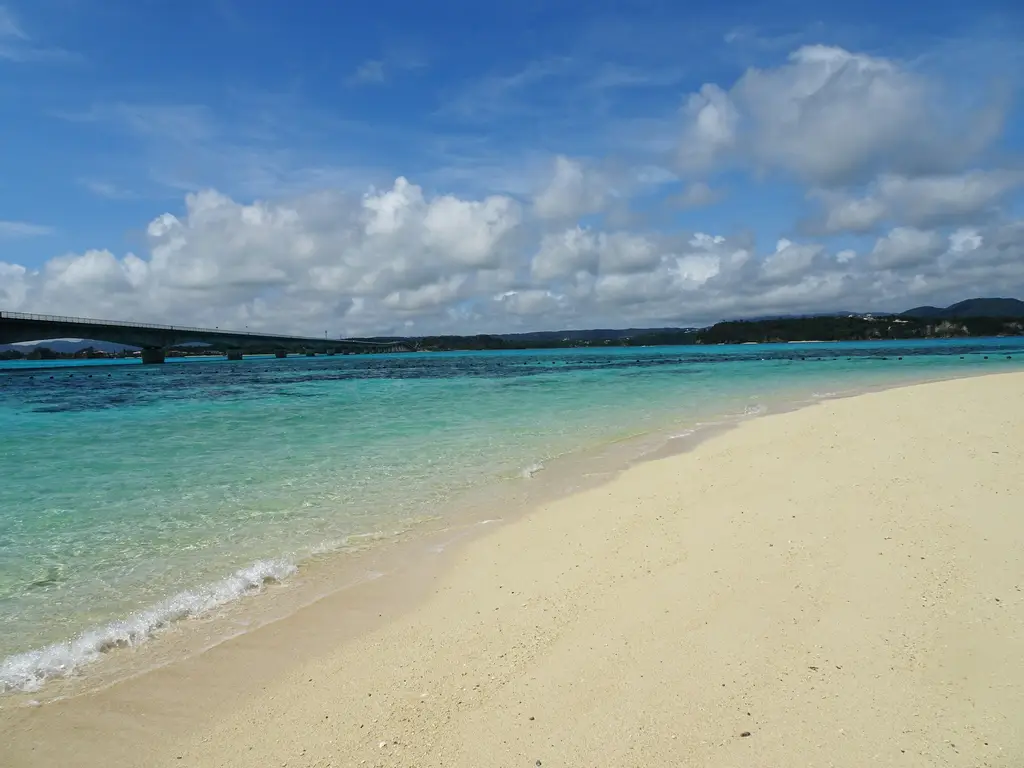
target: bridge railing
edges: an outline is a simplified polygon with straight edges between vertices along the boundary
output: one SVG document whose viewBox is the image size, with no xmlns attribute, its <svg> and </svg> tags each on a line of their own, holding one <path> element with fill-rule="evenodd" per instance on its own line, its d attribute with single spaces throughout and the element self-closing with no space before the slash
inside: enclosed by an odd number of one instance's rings
<svg viewBox="0 0 1024 768">
<path fill-rule="evenodd" d="M 0 319 L 9 319 L 42 322 L 104 326 L 128 327 L 149 330 L 209 334 L 218 334 L 298 341 L 321 341 L 318 337 L 311 337 L 277 334 L 270 334 L 251 331 L 241 331 L 146 323 L 115 321 L 67 316 L 55 316 L 5 311 L 0 311 Z M 377 346 L 388 346 L 392 343 L 369 342 L 345 339 L 330 339 L 325 337 L 322 341 L 328 342 L 332 341 L 359 344 L 370 347 Z"/>
</svg>

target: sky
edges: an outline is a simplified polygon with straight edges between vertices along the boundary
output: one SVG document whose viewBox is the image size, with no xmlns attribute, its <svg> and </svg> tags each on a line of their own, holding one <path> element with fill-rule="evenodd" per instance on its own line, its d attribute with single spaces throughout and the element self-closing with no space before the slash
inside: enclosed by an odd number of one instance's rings
<svg viewBox="0 0 1024 768">
<path fill-rule="evenodd" d="M 345 3 L 322 0 L 0 0 L 0 310 L 339 336 L 503 332 L 567 328 L 693 326 L 734 318 L 825 311 L 893 311 L 980 296 L 1024 296 L 1024 8 L 1013 2 L 716 2 L 529 0 Z"/>
</svg>

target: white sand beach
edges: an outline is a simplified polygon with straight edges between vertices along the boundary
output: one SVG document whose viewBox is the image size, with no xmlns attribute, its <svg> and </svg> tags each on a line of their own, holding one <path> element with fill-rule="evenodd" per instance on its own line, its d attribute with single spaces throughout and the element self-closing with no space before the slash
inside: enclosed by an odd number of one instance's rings
<svg viewBox="0 0 1024 768">
<path fill-rule="evenodd" d="M 549 503 L 464 545 L 416 587 L 416 601 L 391 612 L 363 603 L 346 611 L 337 597 L 216 649 L 217 665 L 197 659 L 70 701 L 0 713 L 0 764 L 7 766 L 417 766 L 606 766 L 731 768 L 735 766 L 1022 766 L 1024 753 L 1024 374 L 1004 374 L 915 386 L 832 401 L 744 422 L 684 453 L 636 465 L 601 487 Z M 380 617 L 335 646 L 306 655 L 301 649 L 328 624 L 372 613 Z M 232 698 L 222 688 L 272 652 L 289 658 L 272 678 Z M 220 707 L 181 707 L 188 698 L 224 702 Z M 162 691 L 179 705 L 166 711 L 152 705 Z"/>
</svg>

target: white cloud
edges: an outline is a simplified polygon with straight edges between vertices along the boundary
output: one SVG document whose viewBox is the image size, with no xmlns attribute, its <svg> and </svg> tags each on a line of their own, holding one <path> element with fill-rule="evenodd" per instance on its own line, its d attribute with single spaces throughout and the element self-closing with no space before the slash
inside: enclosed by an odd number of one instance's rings
<svg viewBox="0 0 1024 768">
<path fill-rule="evenodd" d="M 958 174 L 935 175 L 910 178 L 900 175 L 884 174 L 871 184 L 865 197 L 855 197 L 827 190 L 818 190 L 811 194 L 823 203 L 826 210 L 819 227 L 825 233 L 873 231 L 882 221 L 891 220 L 916 226 L 948 225 L 971 220 L 991 214 L 995 206 L 1007 193 L 1024 184 L 1024 172 L 997 169 L 985 171 L 976 170 Z"/>
<path fill-rule="evenodd" d="M 534 209 L 541 218 L 550 219 L 566 219 L 575 218 L 602 210 L 607 203 L 611 192 L 608 179 L 596 171 L 584 165 L 583 162 L 560 155 L 555 158 L 553 171 L 546 185 L 537 195 L 534 200 Z"/>
<path fill-rule="evenodd" d="M 910 223 L 920 226 L 948 223 L 988 210 L 1006 193 L 1024 183 L 1024 173 L 1005 170 L 974 171 L 959 175 L 934 176 L 911 179 L 899 176 L 885 175 L 878 181 L 879 196 L 898 209 L 897 215 Z"/>
<path fill-rule="evenodd" d="M 949 235 L 949 249 L 952 254 L 965 254 L 978 249 L 983 245 L 983 239 L 979 231 L 975 229 L 967 228 L 960 228 Z"/>
<path fill-rule="evenodd" d="M 0 261 L 0 298 L 5 308 L 15 309 L 24 307 L 28 298 L 29 280 L 28 272 L 25 267 Z"/>
<path fill-rule="evenodd" d="M 871 231 L 888 216 L 887 205 L 881 200 L 872 196 L 861 198 L 851 198 L 844 195 L 819 190 L 813 195 L 822 201 L 826 209 L 820 224 L 815 227 L 827 235 L 843 232 L 862 233 Z"/>
<path fill-rule="evenodd" d="M 721 260 L 714 256 L 708 255 L 692 254 L 676 258 L 674 270 L 670 267 L 670 273 L 679 280 L 679 284 L 687 289 L 701 286 L 719 274 L 721 270 Z"/>
<path fill-rule="evenodd" d="M 510 314 L 535 319 L 558 309 L 564 300 L 564 297 L 545 289 L 524 289 L 522 290 L 510 290 L 498 295 L 495 299 L 504 311 Z"/>
<path fill-rule="evenodd" d="M 460 296 L 460 292 L 467 281 L 467 275 L 460 274 L 447 277 L 442 279 L 438 282 L 418 287 L 414 289 L 393 291 L 383 298 L 383 303 L 387 308 L 399 310 L 403 312 L 416 312 L 445 306 Z"/>
<path fill-rule="evenodd" d="M 690 96 L 684 109 L 685 130 L 679 147 L 678 162 L 683 170 L 693 172 L 704 172 L 712 168 L 723 156 L 734 148 L 737 140 L 737 126 L 740 118 L 739 113 L 730 95 L 714 84 L 705 84 L 699 92 Z"/>
<path fill-rule="evenodd" d="M 548 233 L 543 236 L 538 250 L 532 261 L 531 268 L 533 277 L 540 281 L 545 281 L 569 276 L 579 271 L 592 272 L 596 266 L 597 258 L 597 242 L 595 236 L 588 230 L 576 227 L 560 233 Z"/>
<path fill-rule="evenodd" d="M 181 214 L 163 213 L 148 224 L 146 249 L 120 256 L 102 249 L 55 257 L 36 270 L 0 262 L 0 300 L 6 309 L 319 334 L 462 333 L 575 326 L 698 324 L 724 318 L 841 308 L 902 309 L 916 304 L 950 302 L 967 296 L 1024 291 L 1024 222 L 990 223 L 948 231 L 897 226 L 864 254 L 847 249 L 834 254 L 823 243 L 782 240 L 761 256 L 748 237 L 572 227 L 546 230 L 546 223 L 506 196 L 475 199 L 430 194 L 402 177 L 387 188 L 371 190 L 362 196 L 326 192 L 277 203 L 240 203 L 212 190 L 188 196 Z"/>
<path fill-rule="evenodd" d="M 807 272 L 811 269 L 815 261 L 824 251 L 823 245 L 809 244 L 798 245 L 787 239 L 782 239 L 777 242 L 775 251 L 766 257 L 763 263 L 762 270 L 765 277 L 773 282 L 788 280 Z"/>
<path fill-rule="evenodd" d="M 698 174 L 726 161 L 739 162 L 761 169 L 786 171 L 817 185 L 834 186 L 871 178 L 878 171 L 914 176 L 927 173 L 943 173 L 962 166 L 991 140 L 993 119 L 988 111 L 966 116 L 959 114 L 934 82 L 893 60 L 820 45 L 803 46 L 790 55 L 788 63 L 775 68 L 749 70 L 726 91 L 714 84 L 707 84 L 689 98 L 684 114 L 684 128 L 679 147 L 679 163 L 684 169 Z"/>
<path fill-rule="evenodd" d="M 421 188 L 400 177 L 390 189 L 372 190 L 362 197 L 331 193 L 306 196 L 287 203 L 239 203 L 213 190 L 188 195 L 183 215 L 161 214 L 147 226 L 148 254 L 144 259 L 131 254 L 118 259 L 108 251 L 95 250 L 53 258 L 38 272 L 18 271 L 19 292 L 4 297 L 12 304 L 79 314 L 183 321 L 223 327 L 234 325 L 298 330 L 307 326 L 343 325 L 353 333 L 392 328 L 400 316 L 441 311 L 466 292 L 482 295 L 510 282 L 503 264 L 511 258 L 505 242 L 521 224 L 520 204 L 502 196 L 467 201 L 450 196 L 427 197 Z"/>
<path fill-rule="evenodd" d="M 57 256 L 36 269 L 0 262 L 0 299 L 8 309 L 320 334 L 459 333 L 557 327 L 694 324 L 732 317 L 839 309 L 897 309 L 987 294 L 1024 293 L 1024 223 L 1011 218 L 1022 174 L 980 166 L 991 125 L 966 110 L 954 111 L 935 82 L 896 61 L 822 46 L 806 46 L 777 67 L 748 70 L 732 85 L 707 84 L 684 102 L 682 138 L 675 122 L 670 143 L 623 141 L 620 156 L 573 157 L 533 148 L 505 154 L 483 140 L 439 141 L 450 175 L 426 169 L 422 186 L 396 174 L 361 177 L 358 185 L 342 173 L 316 175 L 306 184 L 288 184 L 297 165 L 291 152 L 202 106 L 116 105 L 96 108 L 76 119 L 117 125 L 156 158 L 149 171 L 189 191 L 182 208 L 153 217 L 136 252 L 118 255 L 101 247 Z M 791 236 L 759 247 L 752 235 L 679 231 L 678 208 L 708 205 L 721 199 L 718 171 L 753 171 L 764 187 L 727 179 L 743 209 L 707 211 L 705 221 L 765 227 L 787 232 L 793 222 L 775 220 L 792 195 L 761 212 L 756 195 L 775 195 L 774 172 L 806 184 L 805 196 L 823 210 L 806 238 Z M 509 77 L 487 79 L 471 95 L 487 115 L 528 115 L 580 66 L 567 59 L 549 59 Z M 364 64 L 362 77 L 369 83 L 388 78 L 393 64 L 385 57 Z M 43 235 L 47 227 L 0 221 L 0 237 Z M 82 182 L 93 193 L 115 199 L 123 192 L 105 181 Z M 872 233 L 878 239 L 865 247 L 860 239 L 815 239 L 837 233 Z M 637 74 L 608 70 L 605 93 Z M 224 167 L 247 168 L 244 183 Z M 502 194 L 465 192 L 501 186 Z M 492 176 L 492 184 L 466 182 Z M 218 179 L 199 188 L 196 179 Z"/>
<path fill-rule="evenodd" d="M 944 238 L 936 232 L 921 230 L 909 227 L 898 227 L 889 232 L 886 236 L 877 240 L 870 254 L 871 264 L 880 269 L 888 269 L 918 267 L 934 262 L 946 245 Z"/>
<path fill-rule="evenodd" d="M 491 196 L 482 201 L 464 201 L 451 196 L 443 196 L 432 202 L 424 218 L 424 226 L 426 231 L 425 244 L 446 255 L 457 263 L 470 267 L 495 267 L 500 264 L 501 254 L 496 245 L 520 223 L 519 205 L 507 197 Z"/>
<path fill-rule="evenodd" d="M 653 240 L 646 236 L 622 232 L 608 234 L 603 233 L 598 237 L 599 268 L 603 274 L 626 274 L 647 272 L 660 263 L 664 255 Z"/>
<path fill-rule="evenodd" d="M 549 233 L 544 236 L 531 264 L 531 274 L 540 281 L 572 276 L 580 272 L 586 272 L 597 275 L 618 275 L 645 272 L 657 265 L 664 256 L 656 242 L 646 236 L 625 232 L 597 233 L 578 227 L 558 233 Z"/>
<path fill-rule="evenodd" d="M 44 236 L 52 234 L 54 231 L 52 227 L 27 222 L 15 221 L 6 221 L 0 220 L 0 239 L 7 239 L 24 238 Z"/>
<path fill-rule="evenodd" d="M 671 202 L 682 208 L 693 208 L 711 205 L 723 199 L 723 193 L 710 187 L 706 182 L 696 181 L 688 185 L 681 194 L 673 198 Z"/>
</svg>

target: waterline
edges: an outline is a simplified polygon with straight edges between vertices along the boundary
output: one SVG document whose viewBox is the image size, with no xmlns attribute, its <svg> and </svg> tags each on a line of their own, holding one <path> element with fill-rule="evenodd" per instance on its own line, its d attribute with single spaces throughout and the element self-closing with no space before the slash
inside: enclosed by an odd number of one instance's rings
<svg viewBox="0 0 1024 768">
<path fill-rule="evenodd" d="M 192 365 L 135 379 L 118 371 L 105 382 L 25 379 L 25 372 L 0 378 L 0 421 L 13 438 L 2 454 L 6 484 L 0 494 L 0 647 L 0 685 L 10 690 L 36 690 L 49 678 L 76 673 L 114 647 L 134 647 L 179 619 L 206 616 L 289 575 L 305 562 L 366 538 L 387 541 L 424 519 L 442 517 L 466 494 L 495 493 L 495 482 L 536 483 L 576 457 L 632 436 L 648 436 L 652 445 L 708 421 L 758 413 L 775 403 L 807 401 L 821 395 L 1013 367 L 1018 347 L 1003 340 L 970 346 L 868 347 L 814 345 L 819 361 L 802 360 L 805 350 L 683 348 L 589 352 L 411 356 L 369 365 L 350 360 L 259 362 L 243 366 Z"/>
</svg>

